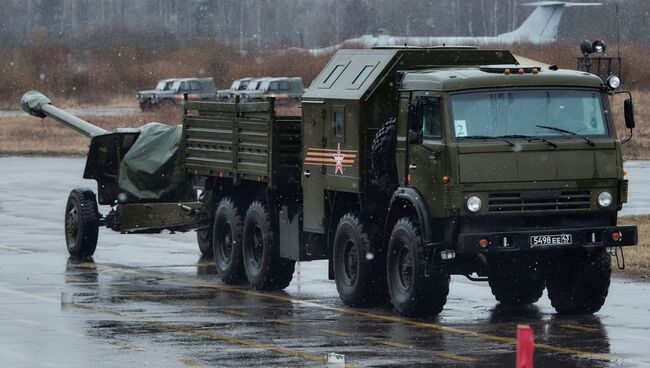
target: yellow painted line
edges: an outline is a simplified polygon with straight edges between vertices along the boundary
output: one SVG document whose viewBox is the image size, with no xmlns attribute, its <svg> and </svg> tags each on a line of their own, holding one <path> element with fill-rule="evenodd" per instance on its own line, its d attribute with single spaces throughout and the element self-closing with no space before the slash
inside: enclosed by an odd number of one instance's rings
<svg viewBox="0 0 650 368">
<path fill-rule="evenodd" d="M 259 291 L 221 284 L 209 283 L 200 280 L 172 275 L 134 270 L 123 266 L 101 265 L 106 268 L 121 270 L 152 277 L 164 278 L 169 281 L 173 280 L 186 283 L 194 286 L 220 290 L 250 296 L 256 296 L 330 311 L 334 311 L 345 314 L 377 320 L 399 323 L 410 326 L 441 331 L 465 336 L 469 336 L 488 341 L 493 341 L 516 346 L 516 339 L 512 337 L 503 337 L 454 327 L 446 326 L 435 323 L 418 321 L 398 316 L 364 311 L 347 307 L 342 307 L 318 303 L 270 292 Z M 621 359 L 609 354 L 602 354 L 545 344 L 536 344 L 535 348 L 539 350 L 545 350 L 573 355 L 580 357 L 609 361 L 616 361 Z"/>
<path fill-rule="evenodd" d="M 124 343 L 115 342 L 110 344 L 113 345 L 121 349 L 126 350 L 136 351 L 140 351 L 144 350 L 143 348 L 137 345 L 125 343 Z"/>
<path fill-rule="evenodd" d="M 170 330 L 206 337 L 211 339 L 250 347 L 269 351 L 320 363 L 327 363 L 326 357 L 287 348 L 271 344 L 259 342 L 254 340 L 229 336 L 188 326 L 171 323 L 157 320 L 153 320 L 136 316 L 132 316 L 119 312 L 87 305 L 74 304 L 73 306 L 82 309 L 90 310 L 95 312 L 104 313 L 117 316 L 128 319 L 144 322 Z M 354 368 L 358 366 L 353 364 L 345 364 L 346 367 Z"/>
<path fill-rule="evenodd" d="M 71 307 L 90 311 L 98 313 L 111 315 L 122 318 L 144 322 L 171 330 L 206 337 L 212 339 L 269 351 L 299 358 L 324 364 L 328 361 L 326 357 L 290 349 L 275 345 L 242 338 L 238 338 L 187 326 L 156 320 L 149 319 L 130 315 L 120 312 L 88 305 L 80 304 L 70 304 Z M 17 290 L 0 287 L 0 291 L 22 295 L 29 297 L 33 299 L 42 300 L 52 303 L 59 303 L 59 300 Z M 354 368 L 358 365 L 346 363 L 345 367 Z"/>
<path fill-rule="evenodd" d="M 413 349 L 413 346 L 411 345 L 404 344 L 387 340 L 372 340 L 373 343 L 402 349 Z"/>
<path fill-rule="evenodd" d="M 8 288 L 2 287 L 0 287 L 0 292 L 2 292 L 10 294 L 19 295 L 33 299 L 34 299 L 54 304 L 60 304 L 61 300 L 44 296 L 23 291 Z"/>
<path fill-rule="evenodd" d="M 76 336 L 81 337 L 86 337 L 88 336 L 84 334 L 79 332 L 67 329 L 64 329 L 52 327 L 44 323 L 32 320 L 24 319 L 15 319 L 13 320 L 19 323 L 26 324 L 34 326 L 38 326 L 41 330 L 49 328 L 55 331 L 68 335 Z"/>
<path fill-rule="evenodd" d="M 202 362 L 196 360 L 188 359 L 180 359 L 177 361 L 187 366 L 205 366 L 206 364 Z"/>
<path fill-rule="evenodd" d="M 32 320 L 24 319 L 22 319 L 18 318 L 20 319 L 15 319 L 15 321 L 20 323 L 32 325 L 37 326 L 45 326 L 45 324 L 43 323 Z"/>
<path fill-rule="evenodd" d="M 447 352 L 443 352 L 437 351 L 439 352 L 434 352 L 432 353 L 436 355 L 445 358 L 457 361 L 466 362 L 472 362 L 476 360 L 476 359 L 470 357 L 464 356 L 459 355 Z"/>
<path fill-rule="evenodd" d="M 345 337 L 352 337 L 353 335 L 353 334 L 341 331 L 335 330 L 323 329 L 322 331 L 326 333 L 338 336 Z"/>
<path fill-rule="evenodd" d="M 250 313 L 244 311 L 233 309 L 225 309 L 220 311 L 225 313 L 237 316 L 250 316 Z"/>
<path fill-rule="evenodd" d="M 575 324 L 562 324 L 561 327 L 569 329 L 572 329 L 586 332 L 590 332 L 595 333 L 600 331 L 597 328 L 593 328 Z"/>
<path fill-rule="evenodd" d="M 12 251 L 24 254 L 31 254 L 34 252 L 27 250 L 25 250 L 20 248 L 9 246 L 4 245 L 0 245 L 0 249 L 3 249 Z"/>
</svg>

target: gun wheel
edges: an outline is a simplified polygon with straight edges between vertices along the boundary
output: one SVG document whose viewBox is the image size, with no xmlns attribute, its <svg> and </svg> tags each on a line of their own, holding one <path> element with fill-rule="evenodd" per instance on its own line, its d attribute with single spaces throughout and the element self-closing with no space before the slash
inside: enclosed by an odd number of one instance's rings
<svg viewBox="0 0 650 368">
<path fill-rule="evenodd" d="M 99 224 L 99 213 L 95 195 L 92 190 L 83 188 L 77 188 L 70 192 L 66 206 L 65 219 L 65 233 L 67 249 L 70 255 L 77 258 L 85 258 L 93 255 L 97 245 Z"/>
<path fill-rule="evenodd" d="M 210 229 L 205 229 L 197 230 L 197 242 L 200 250 L 203 255 L 208 256 L 213 256 L 212 227 L 208 228 Z"/>
</svg>

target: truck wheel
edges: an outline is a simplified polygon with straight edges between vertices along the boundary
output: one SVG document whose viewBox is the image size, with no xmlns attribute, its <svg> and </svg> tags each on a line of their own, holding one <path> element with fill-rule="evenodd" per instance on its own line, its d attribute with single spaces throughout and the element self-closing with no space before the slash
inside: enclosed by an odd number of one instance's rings
<svg viewBox="0 0 650 368">
<path fill-rule="evenodd" d="M 174 107 L 175 107 L 176 103 L 173 100 L 169 99 L 165 99 L 160 102 L 159 106 L 164 109 L 170 109 Z"/>
<path fill-rule="evenodd" d="M 542 296 L 545 285 L 545 279 L 535 263 L 521 257 L 511 257 L 507 258 L 501 258 L 490 259 L 490 269 L 488 275 L 488 280 L 492 293 L 498 301 L 504 304 L 515 305 L 524 305 L 534 303 Z"/>
<path fill-rule="evenodd" d="M 290 284 L 294 271 L 295 261 L 281 258 L 278 240 L 272 228 L 270 215 L 265 205 L 258 201 L 254 201 L 248 208 L 244 222 L 243 239 L 243 246 L 244 268 L 251 287 L 260 290 L 280 290 L 285 288 Z"/>
<path fill-rule="evenodd" d="M 65 231 L 66 243 L 69 254 L 73 257 L 82 258 L 91 257 L 94 253 L 97 244 L 99 224 L 99 213 L 95 195 L 92 190 L 84 188 L 76 188 L 70 192 L 66 206 L 65 221 Z"/>
<path fill-rule="evenodd" d="M 206 229 L 197 230 L 197 240 L 199 248 L 202 254 L 206 256 L 210 256 L 213 255 L 212 229 L 211 227 Z"/>
<path fill-rule="evenodd" d="M 213 250 L 215 267 L 223 282 L 227 284 L 237 284 L 245 281 L 245 274 L 243 269 L 241 245 L 242 233 L 242 223 L 238 208 L 234 204 L 229 198 L 224 198 L 219 203 L 215 212 L 214 219 L 214 223 L 212 228 Z"/>
<path fill-rule="evenodd" d="M 396 120 L 393 116 L 381 126 L 374 137 L 371 148 L 371 165 L 373 174 L 381 190 L 392 195 L 398 186 L 397 168 L 395 155 L 396 149 Z"/>
<path fill-rule="evenodd" d="M 604 248 L 591 253 L 575 253 L 564 257 L 559 263 L 559 268 L 547 276 L 546 280 L 548 295 L 552 305 L 559 314 L 591 314 L 599 311 L 606 299 L 611 277 L 611 258 Z"/>
<path fill-rule="evenodd" d="M 427 253 L 422 240 L 419 225 L 408 217 L 403 217 L 397 221 L 392 231 L 388 246 L 387 265 L 388 286 L 392 304 L 401 315 L 410 316 L 429 316 L 439 314 L 445 304 L 449 289 L 450 277 L 441 260 L 435 253 L 431 259 L 427 259 Z"/>
<path fill-rule="evenodd" d="M 351 306 L 365 306 L 386 300 L 386 278 L 383 258 L 371 249 L 371 238 L 355 215 L 348 213 L 341 218 L 337 227 L 333 247 L 333 265 L 336 285 L 340 298 L 347 304 Z"/>
</svg>

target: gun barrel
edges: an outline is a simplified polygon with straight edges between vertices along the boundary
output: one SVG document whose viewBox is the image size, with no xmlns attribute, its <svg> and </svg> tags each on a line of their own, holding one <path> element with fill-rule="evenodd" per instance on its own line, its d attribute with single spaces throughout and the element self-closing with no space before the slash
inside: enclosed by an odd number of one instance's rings
<svg viewBox="0 0 650 368">
<path fill-rule="evenodd" d="M 64 111 L 52 105 L 50 100 L 44 95 L 36 91 L 30 91 L 25 93 L 21 99 L 21 105 L 24 111 L 25 111 L 31 115 L 43 118 L 48 116 L 61 123 L 90 138 L 108 133 L 107 131 Z"/>
</svg>

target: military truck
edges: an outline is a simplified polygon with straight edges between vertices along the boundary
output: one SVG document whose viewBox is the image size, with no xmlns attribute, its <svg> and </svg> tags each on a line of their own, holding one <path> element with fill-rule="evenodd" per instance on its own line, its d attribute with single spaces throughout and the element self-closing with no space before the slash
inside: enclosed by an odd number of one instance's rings
<svg viewBox="0 0 650 368">
<path fill-rule="evenodd" d="M 605 303 L 610 281 L 611 253 L 621 254 L 623 247 L 637 244 L 637 226 L 617 224 L 617 212 L 628 199 L 621 155 L 622 140 L 617 139 L 609 98 L 616 92 L 614 80 L 606 86 L 598 77 L 584 72 L 520 65 L 510 51 L 448 48 L 384 48 L 338 51 L 310 86 L 302 100 L 302 116 L 275 116 L 273 99 L 263 102 L 187 102 L 174 166 L 162 162 L 161 167 L 181 168 L 173 175 L 166 172 L 161 178 L 178 177 L 173 183 L 159 183 L 154 176 L 140 177 L 122 170 L 160 156 L 161 145 L 135 147 L 146 135 L 129 132 L 97 132 L 65 115 L 41 98 L 24 98 L 23 107 L 35 116 L 49 115 L 93 137 L 84 177 L 98 180 L 99 202 L 114 206 L 109 215 L 99 215 L 93 191 L 79 188 L 71 193 L 66 210 L 66 236 L 69 252 L 75 256 L 91 256 L 95 249 L 99 224 L 124 233 L 197 229 L 200 251 L 214 255 L 215 268 L 225 284 L 247 283 L 255 289 L 284 289 L 291 281 L 296 261 L 328 260 L 330 274 L 344 303 L 357 307 L 390 302 L 400 315 L 428 316 L 440 313 L 445 305 L 452 273 L 488 283 L 498 302 L 517 305 L 537 302 L 545 287 L 557 313 L 595 313 Z M 632 98 L 630 94 L 624 105 L 626 127 L 634 128 Z M 125 174 L 128 182 L 144 184 L 139 191 L 152 197 L 123 194 L 138 192 L 120 185 Z M 194 197 L 188 185 L 201 193 Z M 143 173 L 157 172 L 150 166 Z"/>
<path fill-rule="evenodd" d="M 174 106 L 183 102 L 183 95 L 187 93 L 189 100 L 215 100 L 217 96 L 217 92 L 213 78 L 176 78 L 174 79 L 168 79 L 159 81 L 155 90 L 147 91 L 140 91 L 136 96 L 138 102 L 141 110 L 144 111 L 157 107 L 169 107 Z"/>
</svg>

